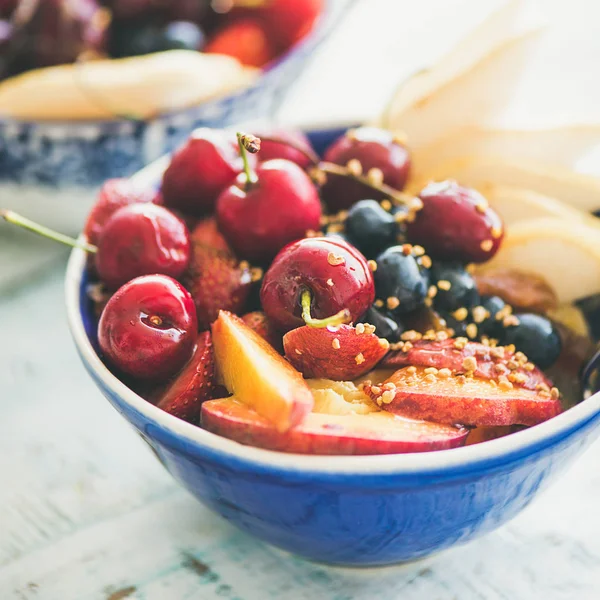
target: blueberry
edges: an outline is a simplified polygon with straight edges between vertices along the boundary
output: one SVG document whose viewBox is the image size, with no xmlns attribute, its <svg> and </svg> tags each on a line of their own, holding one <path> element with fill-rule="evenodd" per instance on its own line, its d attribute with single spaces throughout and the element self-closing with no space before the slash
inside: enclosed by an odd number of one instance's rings
<svg viewBox="0 0 600 600">
<path fill-rule="evenodd" d="M 368 323 L 376 327 L 375 333 L 381 338 L 386 338 L 390 343 L 398 342 L 404 329 L 399 323 L 383 310 L 378 309 L 372 306 L 359 320 L 359 322 Z"/>
<path fill-rule="evenodd" d="M 544 369 L 553 365 L 559 357 L 562 346 L 560 336 L 550 321 L 542 316 L 530 313 L 517 314 L 518 324 L 502 328 L 500 341 L 503 345 L 514 344 L 517 350 L 523 352 L 531 362 Z"/>
<path fill-rule="evenodd" d="M 483 296 L 481 299 L 480 304 L 489 314 L 482 323 L 479 324 L 479 330 L 482 335 L 485 335 L 491 338 L 496 338 L 500 335 L 502 327 L 501 321 L 497 320 L 496 316 L 506 305 L 504 301 L 498 296 Z"/>
<path fill-rule="evenodd" d="M 437 309 L 444 312 L 453 312 L 460 308 L 471 308 L 479 302 L 479 296 L 474 279 L 466 270 L 462 264 L 454 261 L 448 262 L 437 261 L 431 266 L 431 284 L 437 286 L 438 290 L 434 300 L 434 304 Z"/>
<path fill-rule="evenodd" d="M 349 210 L 345 226 L 347 235 L 351 242 L 368 258 L 373 258 L 386 248 L 396 243 L 396 234 L 397 228 L 395 219 L 390 213 L 383 209 L 379 203 L 374 200 L 360 200 Z"/>
<path fill-rule="evenodd" d="M 384 251 L 376 260 L 377 266 L 374 275 L 377 298 L 383 300 L 394 315 L 403 314 L 414 310 L 423 304 L 426 297 L 429 285 L 429 274 L 428 269 L 424 268 L 411 253 L 405 254 L 403 246 L 394 246 Z"/>
</svg>

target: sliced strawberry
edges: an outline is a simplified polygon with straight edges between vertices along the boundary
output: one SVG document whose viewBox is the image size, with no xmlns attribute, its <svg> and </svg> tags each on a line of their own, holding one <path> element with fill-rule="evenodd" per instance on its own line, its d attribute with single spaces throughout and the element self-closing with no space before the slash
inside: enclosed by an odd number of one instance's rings
<svg viewBox="0 0 600 600">
<path fill-rule="evenodd" d="M 175 378 L 162 393 L 156 405 L 163 410 L 188 422 L 198 424 L 200 417 L 200 409 L 203 402 L 211 398 L 214 391 L 214 360 L 211 333 L 207 331 L 199 334 L 196 347 L 191 359 Z"/>
<path fill-rule="evenodd" d="M 388 340 L 381 339 L 364 325 L 360 324 L 355 327 L 344 325 L 336 327 L 317 328 L 305 326 L 289 331 L 283 338 L 285 355 L 289 362 L 307 377 L 314 378 L 324 378 L 343 381 L 355 379 L 371 370 L 385 355 L 389 348 Z"/>
<path fill-rule="evenodd" d="M 493 348 L 477 342 L 470 342 L 462 343 L 454 339 L 439 341 L 419 340 L 411 343 L 410 347 L 405 351 L 401 350 L 389 353 L 382 361 L 381 367 L 385 368 L 410 366 L 425 367 L 434 367 L 438 369 L 448 369 L 454 373 L 463 374 L 471 370 L 475 376 L 485 379 L 495 379 L 502 375 L 506 375 L 514 385 L 535 391 L 540 388 L 550 390 L 552 383 L 539 368 L 527 362 L 525 357 L 508 347 Z M 465 363 L 465 359 L 476 359 L 473 364 Z"/>
<path fill-rule="evenodd" d="M 248 265 L 239 262 L 216 227 L 215 219 L 208 219 L 200 222 L 192 232 L 191 237 L 193 251 L 187 273 L 182 281 L 194 298 L 200 330 L 209 328 L 211 324 L 217 317 L 220 310 L 226 310 L 236 314 L 243 312 L 252 284 L 251 272 Z"/>
<path fill-rule="evenodd" d="M 435 374 L 424 368 L 407 367 L 397 371 L 380 386 L 365 384 L 364 391 L 383 408 L 393 413 L 440 423 L 479 426 L 535 425 L 559 414 L 562 410 L 558 393 L 554 390 L 550 392 L 538 392 L 513 386 L 505 379 L 500 381 L 461 376 L 443 376 L 439 373 Z"/>
<path fill-rule="evenodd" d="M 157 191 L 146 185 L 141 185 L 127 178 L 118 178 L 105 181 L 100 191 L 97 200 L 88 217 L 83 232 L 91 244 L 97 244 L 99 235 L 104 225 L 116 210 L 124 206 L 135 203 L 152 202 L 157 196 Z"/>
<path fill-rule="evenodd" d="M 283 352 L 282 338 L 281 334 L 274 328 L 264 313 L 260 311 L 253 311 L 242 316 L 242 319 L 247 326 L 268 342 L 279 352 Z"/>
</svg>

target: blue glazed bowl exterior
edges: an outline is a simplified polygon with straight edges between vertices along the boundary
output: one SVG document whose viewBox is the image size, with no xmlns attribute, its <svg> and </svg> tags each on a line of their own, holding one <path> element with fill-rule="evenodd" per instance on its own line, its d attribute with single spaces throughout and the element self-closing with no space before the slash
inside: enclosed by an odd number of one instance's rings
<svg viewBox="0 0 600 600">
<path fill-rule="evenodd" d="M 131 175 L 162 155 L 172 151 L 183 142 L 192 130 L 201 126 L 221 127 L 236 122 L 273 114 L 286 91 L 297 78 L 314 51 L 326 38 L 339 16 L 340 9 L 327 4 L 313 32 L 267 68 L 253 85 L 234 94 L 190 108 L 145 121 L 121 120 L 90 122 L 27 122 L 11 120 L 0 120 L 0 183 L 12 182 L 31 186 L 96 188 L 108 178 Z"/>
<path fill-rule="evenodd" d="M 419 559 L 490 532 L 514 517 L 560 474 L 600 434 L 600 394 L 595 395 L 550 421 L 511 435 L 470 447 L 420 454 L 351 457 L 302 456 L 268 451 L 241 445 L 208 432 L 165 413 L 136 395 L 107 370 L 96 351 L 96 322 L 86 295 L 85 254 L 75 249 L 71 257 L 66 280 L 67 309 L 71 330 L 84 365 L 106 398 L 144 438 L 173 477 L 203 503 L 241 529 L 280 548 L 313 560 L 338 565 L 375 566 Z M 343 129 L 309 132 L 315 149 L 320 153 Z"/>
</svg>

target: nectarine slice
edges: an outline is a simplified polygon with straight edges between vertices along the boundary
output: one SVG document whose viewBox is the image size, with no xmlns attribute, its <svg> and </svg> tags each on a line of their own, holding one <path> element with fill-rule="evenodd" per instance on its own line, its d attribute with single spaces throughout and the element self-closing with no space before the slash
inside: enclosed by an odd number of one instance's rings
<svg viewBox="0 0 600 600">
<path fill-rule="evenodd" d="M 344 325 L 333 327 L 318 328 L 305 326 L 292 330 L 285 334 L 283 341 L 286 359 L 307 377 L 314 378 L 323 378 L 341 381 L 353 380 L 373 369 L 389 350 L 389 344 L 386 339 L 381 339 L 367 328 L 374 328 L 369 325 L 360 324 L 355 327 Z"/>
<path fill-rule="evenodd" d="M 499 382 L 478 378 L 439 372 L 435 373 L 428 368 L 406 367 L 394 373 L 384 384 L 377 386 L 366 384 L 364 389 L 382 408 L 396 414 L 443 423 L 477 426 L 535 425 L 559 414 L 562 410 L 559 396 L 556 390 L 548 391 L 536 391 L 515 387 L 505 378 Z"/>
<path fill-rule="evenodd" d="M 203 427 L 209 431 L 240 443 L 267 449 L 293 453 L 331 455 L 357 455 L 423 452 L 457 447 L 463 445 L 468 433 L 467 429 L 405 418 L 382 411 L 360 415 L 336 415 L 311 413 L 297 426 L 284 432 L 276 429 L 271 422 L 246 405 L 232 398 L 207 401 L 202 406 L 201 422 Z"/>
<path fill-rule="evenodd" d="M 552 388 L 552 383 L 541 370 L 525 360 L 523 355 L 516 355 L 513 349 L 506 347 L 493 348 L 477 342 L 466 342 L 453 339 L 439 341 L 418 340 L 412 343 L 410 349 L 397 351 L 388 354 L 379 365 L 383 368 L 411 366 L 422 367 L 433 367 L 439 369 L 449 369 L 454 374 L 461 374 L 467 372 L 465 359 L 474 358 L 475 364 L 474 375 L 482 379 L 496 379 L 502 375 L 507 376 L 515 386 L 536 391 L 541 386 L 548 389 Z"/>
<path fill-rule="evenodd" d="M 313 397 L 301 374 L 273 349 L 274 348 L 239 318 L 225 311 L 220 311 L 219 316 L 212 326 L 213 341 L 218 380 L 241 402 L 247 405 L 273 424 L 278 431 L 285 431 L 301 422 L 313 407 Z"/>
</svg>

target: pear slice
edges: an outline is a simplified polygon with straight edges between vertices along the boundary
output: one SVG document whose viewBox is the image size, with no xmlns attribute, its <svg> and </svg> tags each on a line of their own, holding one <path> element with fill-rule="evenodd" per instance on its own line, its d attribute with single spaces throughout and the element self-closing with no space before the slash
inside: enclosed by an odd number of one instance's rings
<svg viewBox="0 0 600 600">
<path fill-rule="evenodd" d="M 570 220 L 554 217 L 546 217 L 521 222 L 508 229 L 502 246 L 494 258 L 488 263 L 479 267 L 479 271 L 502 268 L 519 270 L 536 274 L 543 278 L 557 294 L 559 304 L 570 303 L 575 300 L 600 293 L 600 228 L 592 218 L 584 221 Z"/>
</svg>

